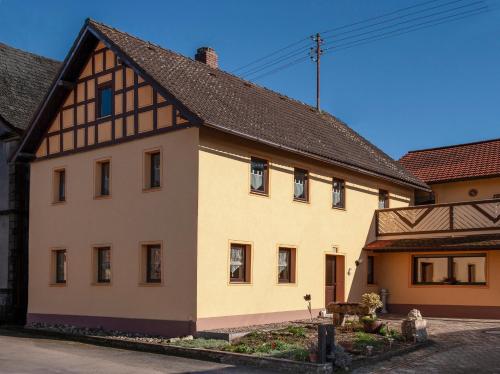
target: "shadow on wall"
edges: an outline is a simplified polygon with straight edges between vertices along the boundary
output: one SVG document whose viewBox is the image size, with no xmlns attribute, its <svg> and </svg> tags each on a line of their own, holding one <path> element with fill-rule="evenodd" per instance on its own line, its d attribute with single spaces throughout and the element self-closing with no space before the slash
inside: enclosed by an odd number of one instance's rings
<svg viewBox="0 0 500 374">
<path fill-rule="evenodd" d="M 356 260 L 358 260 L 358 265 L 352 264 L 353 263 L 346 265 L 346 277 L 352 277 L 352 282 L 350 290 L 346 298 L 346 302 L 360 302 L 363 294 L 367 292 L 379 292 L 379 288 L 376 282 L 376 277 L 374 285 L 368 285 L 367 280 L 367 252 L 361 249 Z M 375 214 L 373 214 L 372 220 L 364 243 L 367 244 L 376 240 L 375 230 L 376 224 Z M 350 266 L 351 275 L 348 274 Z"/>
</svg>

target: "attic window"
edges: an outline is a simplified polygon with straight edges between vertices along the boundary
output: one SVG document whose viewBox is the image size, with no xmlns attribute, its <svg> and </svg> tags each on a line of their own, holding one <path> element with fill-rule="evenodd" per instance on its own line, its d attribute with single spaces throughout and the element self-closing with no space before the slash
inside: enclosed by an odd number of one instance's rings
<svg viewBox="0 0 500 374">
<path fill-rule="evenodd" d="M 110 116 L 112 112 L 112 88 L 110 82 L 98 87 L 98 117 L 100 118 Z"/>
</svg>

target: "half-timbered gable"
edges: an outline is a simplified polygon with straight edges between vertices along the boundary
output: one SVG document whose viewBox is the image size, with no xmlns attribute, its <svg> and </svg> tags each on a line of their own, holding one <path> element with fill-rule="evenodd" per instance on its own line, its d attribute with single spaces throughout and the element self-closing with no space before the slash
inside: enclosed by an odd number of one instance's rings
<svg viewBox="0 0 500 374">
<path fill-rule="evenodd" d="M 119 58 L 115 53 L 105 46 L 103 42 L 99 42 L 86 61 L 85 66 L 52 119 L 49 127 L 42 139 L 36 153 L 36 158 L 41 158 L 75 152 L 123 141 L 131 140 L 137 137 L 188 124 L 188 120 L 150 84 Z M 99 95 L 104 91 L 110 92 L 110 107 L 105 114 L 100 106 L 103 100 Z"/>
</svg>

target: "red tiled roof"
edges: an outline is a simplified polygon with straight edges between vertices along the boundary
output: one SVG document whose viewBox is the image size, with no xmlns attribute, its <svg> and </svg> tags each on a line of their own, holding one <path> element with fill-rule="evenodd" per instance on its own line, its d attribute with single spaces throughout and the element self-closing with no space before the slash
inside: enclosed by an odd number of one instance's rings
<svg viewBox="0 0 500 374">
<path fill-rule="evenodd" d="M 377 240 L 365 246 L 364 250 L 370 250 L 376 252 L 406 252 L 429 251 L 456 251 L 479 250 L 500 250 L 500 233 L 494 234 L 472 235 L 460 237 L 430 238 L 404 239 Z"/>
<path fill-rule="evenodd" d="M 400 163 L 415 176 L 427 183 L 435 183 L 447 181 L 460 180 L 496 176 L 500 176 L 500 138 L 472 143 L 436 148 L 412 151 L 409 152 L 400 159 Z"/>
</svg>

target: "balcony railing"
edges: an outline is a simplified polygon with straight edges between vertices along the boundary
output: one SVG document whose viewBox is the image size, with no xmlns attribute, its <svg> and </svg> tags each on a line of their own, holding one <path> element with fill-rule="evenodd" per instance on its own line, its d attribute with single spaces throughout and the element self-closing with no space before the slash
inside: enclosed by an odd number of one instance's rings
<svg viewBox="0 0 500 374">
<path fill-rule="evenodd" d="M 500 199 L 427 205 L 399 208 L 382 209 L 376 211 L 376 224 L 377 236 L 405 235 L 420 234 L 447 233 L 469 231 L 479 231 L 500 229 Z"/>
</svg>

